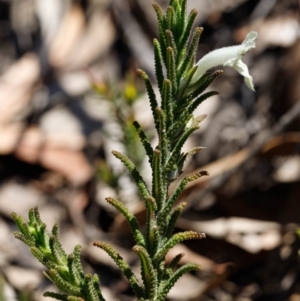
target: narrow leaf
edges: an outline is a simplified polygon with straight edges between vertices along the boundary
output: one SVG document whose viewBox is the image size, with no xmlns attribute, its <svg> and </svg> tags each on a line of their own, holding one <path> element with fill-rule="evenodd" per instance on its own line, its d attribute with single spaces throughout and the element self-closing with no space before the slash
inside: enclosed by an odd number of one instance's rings
<svg viewBox="0 0 300 301">
<path fill-rule="evenodd" d="M 126 206 L 119 201 L 110 197 L 109 197 L 105 199 L 107 200 L 106 201 L 117 209 L 118 209 L 120 213 L 124 216 L 128 223 L 130 227 L 133 234 L 135 240 L 138 245 L 140 245 L 145 246 L 145 242 L 144 237 L 140 228 L 140 226 L 136 218 L 129 210 Z"/>
<path fill-rule="evenodd" d="M 192 175 L 193 176 L 187 176 L 183 178 L 178 186 L 172 194 L 168 200 L 165 206 L 161 211 L 158 217 L 159 222 L 163 222 L 171 210 L 175 202 L 183 191 L 188 183 L 193 181 L 203 176 L 207 176 L 208 175 L 207 171 L 201 171 L 197 173 Z"/>
<path fill-rule="evenodd" d="M 183 62 L 179 69 L 179 78 L 181 78 L 187 70 L 193 66 L 195 62 L 196 54 L 199 42 L 200 37 L 202 32 L 203 32 L 203 28 L 198 27 L 196 28 L 195 28 L 192 40 L 190 44 L 184 60 L 183 61 Z"/>
<path fill-rule="evenodd" d="M 57 300 L 65 301 L 69 301 L 68 296 L 68 295 L 56 293 L 54 292 L 46 292 L 42 295 L 45 297 L 50 297 Z M 84 301 L 83 299 L 80 300 Z"/>
<path fill-rule="evenodd" d="M 147 137 L 145 133 L 142 129 L 140 125 L 137 121 L 134 121 L 133 124 L 139 136 L 144 148 L 147 155 L 149 159 L 150 165 L 152 160 L 153 154 L 153 150 L 150 142 Z"/>
<path fill-rule="evenodd" d="M 155 67 L 155 72 L 159 90 L 161 95 L 162 95 L 162 89 L 164 77 L 163 68 L 163 63 L 162 52 L 160 44 L 158 40 L 156 39 L 153 40 L 154 47 L 154 51 Z"/>
<path fill-rule="evenodd" d="M 200 233 L 193 231 L 187 231 L 185 232 L 177 233 L 172 236 L 168 241 L 157 253 L 154 258 L 155 263 L 156 262 L 163 259 L 169 250 L 179 243 L 186 240 L 196 239 L 200 239 L 205 238 L 205 234 L 204 233 Z"/>
<path fill-rule="evenodd" d="M 123 273 L 128 280 L 138 299 L 144 298 L 144 291 L 140 284 L 138 280 L 132 271 L 128 263 L 120 256 L 118 252 L 105 242 L 96 241 L 92 244 L 104 250 L 114 261 Z"/>
<path fill-rule="evenodd" d="M 148 95 L 152 112 L 154 120 L 155 126 L 158 133 L 159 129 L 159 125 L 156 113 L 155 114 L 155 110 L 158 106 L 158 105 L 154 91 L 148 76 L 143 70 L 139 69 L 138 68 L 137 72 L 141 77 L 144 81 Z"/>
<path fill-rule="evenodd" d="M 157 274 L 152 264 L 152 261 L 147 251 L 143 247 L 139 246 L 134 246 L 133 249 L 138 255 L 140 259 L 141 265 L 141 273 L 145 288 L 145 297 L 150 300 L 155 300 L 156 295 L 155 297 L 157 282 Z"/>
<path fill-rule="evenodd" d="M 170 220 L 169 220 L 167 228 L 164 236 L 167 238 L 170 238 L 172 236 L 174 229 L 174 228 L 178 219 L 180 215 L 183 211 L 186 206 L 186 202 L 183 202 L 177 207 L 171 215 Z"/>
<path fill-rule="evenodd" d="M 198 270 L 201 268 L 198 264 L 190 263 L 187 264 L 179 268 L 170 278 L 159 290 L 159 296 L 158 300 L 160 301 L 164 301 L 166 299 L 167 295 L 170 290 L 175 284 L 180 277 L 184 274 L 191 271 Z"/>
<path fill-rule="evenodd" d="M 146 185 L 143 179 L 132 161 L 124 155 L 116 151 L 112 151 L 112 154 L 122 162 L 124 162 L 123 163 L 129 171 L 133 178 L 144 200 L 146 200 L 146 198 L 150 196 L 150 194 Z"/>
</svg>

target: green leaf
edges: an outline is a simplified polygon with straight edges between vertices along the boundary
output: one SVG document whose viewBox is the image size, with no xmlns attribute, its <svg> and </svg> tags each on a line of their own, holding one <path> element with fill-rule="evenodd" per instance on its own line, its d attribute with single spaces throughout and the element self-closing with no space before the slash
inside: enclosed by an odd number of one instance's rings
<svg viewBox="0 0 300 301">
<path fill-rule="evenodd" d="M 149 159 L 150 165 L 153 157 L 153 150 L 150 142 L 147 137 L 145 133 L 142 129 L 140 125 L 137 121 L 134 121 L 133 124 L 137 132 L 142 143 L 146 153 Z"/>
<path fill-rule="evenodd" d="M 172 236 L 168 241 L 156 254 L 154 258 L 154 262 L 156 262 L 163 259 L 166 256 L 167 252 L 177 244 L 183 241 L 187 240 L 196 239 L 200 239 L 205 238 L 205 234 L 204 233 L 200 233 L 193 231 L 187 231 L 185 232 L 177 233 Z"/>
<path fill-rule="evenodd" d="M 51 298 L 63 301 L 69 301 L 68 297 L 69 296 L 65 294 L 61 294 L 53 292 L 46 292 L 42 295 L 45 297 L 51 297 Z M 85 300 L 81 299 L 80 301 L 82 300 L 83 301 Z"/>
<path fill-rule="evenodd" d="M 152 3 L 152 5 L 154 9 L 157 16 L 158 24 L 159 40 L 162 47 L 161 48 L 162 52 L 162 56 L 165 63 L 166 65 L 167 59 L 166 50 L 166 46 L 167 44 L 165 36 L 165 32 L 167 29 L 167 23 L 164 15 L 160 6 L 156 3 Z"/>
<path fill-rule="evenodd" d="M 167 228 L 164 236 L 167 238 L 170 238 L 172 236 L 174 229 L 174 228 L 179 217 L 182 212 L 186 206 L 186 202 L 183 202 L 177 207 L 171 215 L 170 220 L 169 220 Z"/>
<path fill-rule="evenodd" d="M 177 81 L 176 66 L 176 62 L 174 49 L 172 47 L 168 47 L 167 50 L 167 76 L 169 80 L 170 78 L 172 85 L 172 89 L 173 95 L 175 95 L 177 90 Z"/>
<path fill-rule="evenodd" d="M 188 90 L 193 92 L 189 92 L 184 98 L 182 102 L 184 103 L 189 102 L 194 99 L 204 91 L 217 77 L 223 73 L 223 71 L 221 70 L 216 70 L 215 72 L 211 73 L 207 73 L 203 75 L 200 79 L 188 87 Z"/>
<path fill-rule="evenodd" d="M 174 8 L 171 6 L 170 5 L 167 9 L 166 17 L 166 21 L 168 30 L 173 31 L 175 29 L 176 25 L 176 18 Z"/>
<path fill-rule="evenodd" d="M 35 242 L 33 238 L 29 238 L 25 237 L 22 233 L 18 232 L 15 232 L 13 233 L 15 238 L 20 240 L 24 243 L 30 247 L 34 247 L 35 246 Z"/>
<path fill-rule="evenodd" d="M 162 157 L 162 165 L 164 165 L 166 161 L 169 151 L 169 144 L 170 146 L 169 140 L 166 134 L 166 126 L 167 118 L 165 113 L 161 108 L 157 108 L 156 111 L 159 118 L 159 126 L 160 124 L 159 131 L 159 150 L 161 151 Z"/>
<path fill-rule="evenodd" d="M 187 176 L 183 178 L 178 186 L 167 201 L 165 206 L 164 207 L 160 212 L 158 216 L 159 223 L 164 221 L 171 210 L 175 202 L 183 191 L 188 183 L 193 181 L 199 178 L 199 177 L 206 176 L 208 175 L 207 171 L 201 171 L 199 172 L 194 174 L 190 176 Z"/>
<path fill-rule="evenodd" d="M 60 264 L 65 265 L 67 261 L 67 255 L 63 249 L 58 236 L 58 226 L 56 223 L 53 227 L 52 232 L 52 236 L 50 239 L 49 244 L 51 251 L 52 254 L 57 264 Z"/>
<path fill-rule="evenodd" d="M 161 95 L 162 95 L 162 91 L 164 76 L 163 67 L 163 63 L 162 52 L 160 44 L 158 40 L 156 39 L 153 40 L 154 48 L 154 52 L 155 68 L 155 72 L 159 90 Z"/>
<path fill-rule="evenodd" d="M 128 223 L 130 227 L 133 234 L 135 240 L 138 245 L 140 245 L 145 246 L 145 242 L 144 237 L 140 228 L 140 226 L 136 218 L 135 217 L 129 210 L 126 206 L 119 201 L 110 197 L 109 197 L 105 199 L 107 200 L 106 201 L 117 209 L 118 209 L 120 213 L 124 216 Z"/>
<path fill-rule="evenodd" d="M 72 282 L 74 282 L 78 287 L 81 284 L 82 276 L 79 271 L 78 271 L 74 262 L 74 254 L 70 254 L 67 259 L 68 267 L 69 272 L 71 277 Z"/>
<path fill-rule="evenodd" d="M 30 250 L 33 256 L 37 258 L 43 265 L 49 269 L 54 268 L 58 268 L 58 265 L 51 261 L 51 253 L 46 253 L 42 252 L 39 248 L 35 247 L 31 247 Z"/>
<path fill-rule="evenodd" d="M 137 72 L 141 77 L 144 81 L 148 95 L 152 112 L 154 120 L 155 126 L 158 133 L 159 130 L 159 125 L 157 117 L 155 111 L 158 106 L 158 105 L 154 91 L 148 76 L 143 70 L 139 69 L 138 68 Z"/>
<path fill-rule="evenodd" d="M 172 91 L 172 84 L 170 80 L 169 79 L 165 79 L 163 83 L 162 102 L 162 109 L 165 113 L 166 111 L 166 127 L 168 128 L 173 122 L 173 118 L 174 118 L 173 114 Z"/>
<path fill-rule="evenodd" d="M 100 292 L 99 288 L 95 287 L 94 282 L 94 280 L 91 274 L 86 274 L 85 277 L 84 282 L 85 280 L 85 287 L 86 295 L 88 296 L 88 300 L 86 301 L 101 301 L 105 300 Z"/>
<path fill-rule="evenodd" d="M 149 299 L 150 300 L 155 300 L 156 296 L 157 280 L 157 273 L 152 264 L 152 261 L 146 249 L 140 246 L 134 246 L 133 249 L 138 255 L 140 259 L 141 265 L 141 273 L 143 281 L 145 288 L 145 298 Z"/>
<path fill-rule="evenodd" d="M 183 58 L 185 53 L 185 50 L 187 47 L 189 39 L 193 25 L 195 19 L 198 13 L 196 9 L 192 9 L 188 17 L 186 22 L 186 26 L 182 35 L 179 46 L 180 52 L 180 57 Z"/>
<path fill-rule="evenodd" d="M 81 249 L 81 245 L 76 245 L 73 251 L 74 259 L 72 267 L 72 271 L 73 270 L 74 268 L 74 273 L 76 273 L 76 276 L 74 277 L 79 278 L 77 277 L 83 278 L 84 273 L 81 262 L 80 255 Z M 71 274 L 72 272 L 71 270 Z"/>
<path fill-rule="evenodd" d="M 49 269 L 48 271 L 44 272 L 44 275 L 50 280 L 64 293 L 71 295 L 82 297 L 82 293 L 80 287 L 73 285 L 69 282 L 61 277 L 61 276 L 56 269 Z"/>
<path fill-rule="evenodd" d="M 184 274 L 191 271 L 200 269 L 200 266 L 197 264 L 191 263 L 189 263 L 181 267 L 175 272 L 174 273 L 166 283 L 164 283 L 162 287 L 159 290 L 159 298 L 156 300 L 163 301 L 166 299 L 167 295 L 170 290 L 175 284 L 180 277 Z"/>
<path fill-rule="evenodd" d="M 129 282 L 136 295 L 138 299 L 140 299 L 144 298 L 145 293 L 143 289 L 138 280 L 132 271 L 128 263 L 121 257 L 117 251 L 113 249 L 110 245 L 104 242 L 96 241 L 92 244 L 104 250 L 114 261 L 123 273 Z"/>
<path fill-rule="evenodd" d="M 112 154 L 122 162 L 124 162 L 123 163 L 129 171 L 133 178 L 144 200 L 146 200 L 146 198 L 150 196 L 150 194 L 146 185 L 143 179 L 140 174 L 131 160 L 124 155 L 116 151 L 112 151 Z"/>
<path fill-rule="evenodd" d="M 203 32 L 203 28 L 198 27 L 196 28 L 195 28 L 192 40 L 188 48 L 188 50 L 184 59 L 178 71 L 179 75 L 179 79 L 180 78 L 186 73 L 189 68 L 192 68 L 195 62 L 197 50 L 199 42 L 200 37 L 202 32 Z"/>
</svg>

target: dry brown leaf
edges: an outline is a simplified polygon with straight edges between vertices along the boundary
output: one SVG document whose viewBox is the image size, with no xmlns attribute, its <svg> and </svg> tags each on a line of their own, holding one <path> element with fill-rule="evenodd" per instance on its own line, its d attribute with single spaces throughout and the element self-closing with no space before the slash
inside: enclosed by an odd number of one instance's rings
<svg viewBox="0 0 300 301">
<path fill-rule="evenodd" d="M 84 29 L 84 25 L 85 21 L 84 13 L 79 5 L 74 4 L 68 11 L 63 19 L 62 24 L 59 30 L 57 35 L 52 44 L 49 48 L 49 60 L 52 66 L 59 68 L 65 66 L 68 61 L 70 56 L 76 47 L 78 41 Z"/>
<path fill-rule="evenodd" d="M 40 73 L 40 66 L 38 58 L 34 53 L 28 53 L 21 58 L 12 65 L 0 79 L 0 109 L 1 113 L 0 118 L 0 124 L 8 123 L 15 119 L 16 115 L 20 113 L 26 106 L 31 100 L 33 90 L 39 79 Z"/>
</svg>

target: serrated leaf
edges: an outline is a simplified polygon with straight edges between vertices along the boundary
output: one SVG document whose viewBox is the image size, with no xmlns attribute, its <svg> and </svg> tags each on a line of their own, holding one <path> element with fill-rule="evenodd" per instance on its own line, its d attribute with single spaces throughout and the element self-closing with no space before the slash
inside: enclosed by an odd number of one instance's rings
<svg viewBox="0 0 300 301">
<path fill-rule="evenodd" d="M 133 249 L 138 255 L 140 259 L 141 267 L 141 273 L 145 288 L 145 298 L 149 299 L 150 300 L 155 300 L 156 295 L 157 279 L 157 273 L 154 268 L 152 264 L 152 261 L 146 249 L 140 246 L 134 246 Z"/>
<path fill-rule="evenodd" d="M 146 185 L 143 179 L 132 161 L 124 155 L 116 151 L 112 151 L 112 154 L 122 162 L 128 170 L 132 176 L 144 200 L 146 200 L 146 198 L 150 196 L 150 194 Z"/>
<path fill-rule="evenodd" d="M 107 200 L 106 201 L 117 209 L 124 216 L 128 223 L 130 227 L 134 237 L 137 244 L 144 246 L 145 246 L 145 242 L 144 237 L 140 228 L 140 226 L 136 218 L 135 217 L 129 210 L 126 206 L 119 201 L 113 198 L 109 197 L 105 199 Z"/>
<path fill-rule="evenodd" d="M 154 258 L 154 262 L 156 262 L 163 259 L 169 250 L 175 246 L 177 244 L 178 244 L 183 241 L 187 240 L 196 239 L 200 239 L 205 238 L 205 234 L 204 233 L 200 233 L 193 231 L 187 231 L 185 232 L 177 233 L 172 236 L 168 241 L 157 253 Z"/>
<path fill-rule="evenodd" d="M 57 300 L 65 301 L 69 301 L 68 296 L 69 295 L 63 294 L 52 292 L 46 292 L 42 295 L 45 297 L 50 297 Z M 84 301 L 82 298 L 81 301 L 83 300 Z"/>
<path fill-rule="evenodd" d="M 47 271 L 43 273 L 61 290 L 64 293 L 71 295 L 82 297 L 82 293 L 80 287 L 70 284 L 70 283 L 61 277 L 61 276 L 56 269 L 50 269 Z"/>
<path fill-rule="evenodd" d="M 179 217 L 182 212 L 186 206 L 186 202 L 183 202 L 177 207 L 171 215 L 170 219 L 167 226 L 164 237 L 169 238 L 172 236 L 174 229 L 174 228 Z"/>
<path fill-rule="evenodd" d="M 180 183 L 172 194 L 167 201 L 165 206 L 164 207 L 160 212 L 158 216 L 158 218 L 159 222 L 163 222 L 171 210 L 175 202 L 183 191 L 188 183 L 193 181 L 199 178 L 199 177 L 206 176 L 208 175 L 207 171 L 201 171 L 199 172 L 194 174 L 190 176 L 187 176 L 182 179 Z"/>
<path fill-rule="evenodd" d="M 123 273 L 129 282 L 137 297 L 137 298 L 141 299 L 145 297 L 145 293 L 143 289 L 138 280 L 132 271 L 129 265 L 121 256 L 117 251 L 108 244 L 104 242 L 96 241 L 92 244 L 104 250 L 114 261 Z"/>
<path fill-rule="evenodd" d="M 181 267 L 175 272 L 173 274 L 168 280 L 169 281 L 164 282 L 162 286 L 160 287 L 159 292 L 159 298 L 156 300 L 163 301 L 166 299 L 167 295 L 170 290 L 175 284 L 180 277 L 184 274 L 191 271 L 200 269 L 200 266 L 197 264 L 190 263 Z"/>
<path fill-rule="evenodd" d="M 153 40 L 154 48 L 154 52 L 155 68 L 155 72 L 159 90 L 161 95 L 162 95 L 162 89 L 164 77 L 163 67 L 163 63 L 162 52 L 160 44 L 158 40 L 156 39 Z"/>
<path fill-rule="evenodd" d="M 179 77 L 180 78 L 194 65 L 197 51 L 200 37 L 202 32 L 203 32 L 203 28 L 197 27 L 194 31 L 192 40 L 188 48 L 188 50 L 183 61 L 182 62 L 181 66 L 180 66 L 178 71 Z"/>
<path fill-rule="evenodd" d="M 156 96 L 154 92 L 153 88 L 148 76 L 143 70 L 139 69 L 138 68 L 137 72 L 141 77 L 144 81 L 148 95 L 152 112 L 154 120 L 155 126 L 158 133 L 159 129 L 159 125 L 157 117 L 155 111 L 158 106 L 157 99 L 156 101 Z"/>
<path fill-rule="evenodd" d="M 142 143 L 146 153 L 149 159 L 150 165 L 153 157 L 153 150 L 150 142 L 147 137 L 145 133 L 142 129 L 140 125 L 137 121 L 134 121 L 133 124 L 137 132 Z"/>
</svg>

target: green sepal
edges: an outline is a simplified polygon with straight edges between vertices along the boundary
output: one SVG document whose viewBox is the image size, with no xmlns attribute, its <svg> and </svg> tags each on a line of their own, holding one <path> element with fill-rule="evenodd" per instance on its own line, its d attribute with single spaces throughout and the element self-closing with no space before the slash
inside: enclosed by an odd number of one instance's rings
<svg viewBox="0 0 300 301">
<path fill-rule="evenodd" d="M 156 77 L 159 90 L 162 97 L 162 91 L 164 76 L 163 67 L 163 63 L 162 52 L 160 44 L 158 40 L 156 39 L 153 40 L 154 50 L 155 69 L 155 71 Z"/>
<path fill-rule="evenodd" d="M 202 102 L 211 97 L 219 94 L 217 91 L 211 91 L 203 94 L 191 103 L 182 114 L 182 118 L 187 118 L 187 116 L 190 116 Z"/>
<path fill-rule="evenodd" d="M 165 300 L 167 295 L 171 289 L 175 284 L 180 277 L 184 274 L 191 271 L 198 270 L 201 268 L 198 264 L 190 263 L 188 263 L 181 267 L 176 271 L 175 271 L 169 279 L 165 282 L 163 284 L 159 289 L 159 298 L 156 300 L 160 301 L 164 301 Z"/>
<path fill-rule="evenodd" d="M 175 95 L 177 90 L 177 82 L 176 65 L 175 52 L 173 48 L 172 47 L 168 47 L 167 50 L 167 76 L 169 80 L 170 78 L 172 85 L 172 89 L 173 95 Z"/>
<path fill-rule="evenodd" d="M 150 165 L 153 157 L 153 149 L 150 142 L 145 133 L 142 129 L 140 125 L 137 121 L 134 121 L 133 124 L 139 136 L 141 143 L 142 143 L 146 153 L 149 159 Z"/>
<path fill-rule="evenodd" d="M 119 201 L 113 198 L 107 196 L 106 201 L 117 209 L 124 216 L 128 223 L 130 227 L 135 240 L 138 245 L 146 246 L 145 245 L 145 241 L 144 237 L 140 228 L 140 226 L 136 218 L 129 210 L 126 206 Z"/>
<path fill-rule="evenodd" d="M 155 126 L 158 133 L 159 129 L 159 125 L 158 120 L 156 115 L 155 110 L 158 106 L 157 100 L 151 83 L 148 76 L 143 70 L 139 69 L 138 68 L 137 72 L 143 80 L 145 84 L 149 99 L 152 112 L 154 120 Z"/>
<path fill-rule="evenodd" d="M 196 28 L 195 28 L 192 40 L 190 44 L 187 52 L 182 64 L 179 68 L 178 72 L 179 74 L 179 78 L 181 78 L 187 71 L 190 68 L 194 65 L 196 57 L 197 50 L 199 42 L 200 37 L 202 32 L 203 32 L 203 28 L 198 27 Z"/>
<path fill-rule="evenodd" d="M 174 234 L 162 248 L 158 251 L 154 257 L 154 262 L 157 262 L 161 260 L 166 256 L 167 252 L 177 244 L 183 241 L 187 240 L 196 239 L 200 239 L 205 238 L 205 234 L 204 233 L 200 233 L 193 231 L 187 231 L 183 232 Z"/>
<path fill-rule="evenodd" d="M 166 229 L 164 237 L 169 238 L 172 236 L 176 223 L 180 215 L 186 206 L 186 202 L 183 202 L 177 207 L 171 215 L 170 219 L 168 223 L 167 229 Z"/>
<path fill-rule="evenodd" d="M 140 259 L 141 267 L 141 273 L 143 281 L 145 288 L 145 298 L 149 299 L 150 300 L 155 300 L 156 296 L 155 295 L 157 287 L 157 273 L 152 264 L 152 261 L 146 249 L 140 246 L 134 246 L 133 249 L 138 255 Z"/>
<path fill-rule="evenodd" d="M 194 75 L 198 68 L 197 64 L 190 69 L 180 81 L 180 87 L 179 98 L 181 99 L 185 93 L 188 88 L 189 85 Z"/>
<path fill-rule="evenodd" d="M 143 179 L 140 174 L 136 168 L 134 164 L 129 158 L 122 154 L 116 151 L 112 151 L 112 154 L 122 162 L 129 171 L 133 178 L 144 200 L 146 200 L 146 198 L 150 196 L 150 194 L 146 185 Z"/>
<path fill-rule="evenodd" d="M 44 275 L 56 285 L 62 292 L 70 295 L 79 296 L 79 297 L 83 295 L 82 294 L 80 287 L 70 284 L 71 283 L 64 279 L 63 279 L 59 272 L 55 269 L 54 268 L 52 269 L 48 269 L 50 270 L 44 272 Z"/>
<path fill-rule="evenodd" d="M 42 295 L 45 297 L 49 297 L 57 300 L 64 301 L 69 301 L 68 296 L 69 295 L 63 294 L 52 292 L 46 292 Z M 80 301 L 83 300 L 84 301 L 84 299 L 82 299 L 80 300 L 79 298 Z"/>
<path fill-rule="evenodd" d="M 142 299 L 146 296 L 144 290 L 140 284 L 138 280 L 132 271 L 129 265 L 121 256 L 117 251 L 108 244 L 104 242 L 96 241 L 92 244 L 104 250 L 114 261 L 123 273 L 129 282 L 138 299 Z"/>
<path fill-rule="evenodd" d="M 206 89 L 217 77 L 223 73 L 223 71 L 221 70 L 216 70 L 215 72 L 211 73 L 206 73 L 197 81 L 188 87 L 188 91 L 193 91 L 185 95 L 182 102 L 185 103 L 187 102 L 188 103 L 194 99 L 199 95 L 206 90 Z"/>
</svg>

